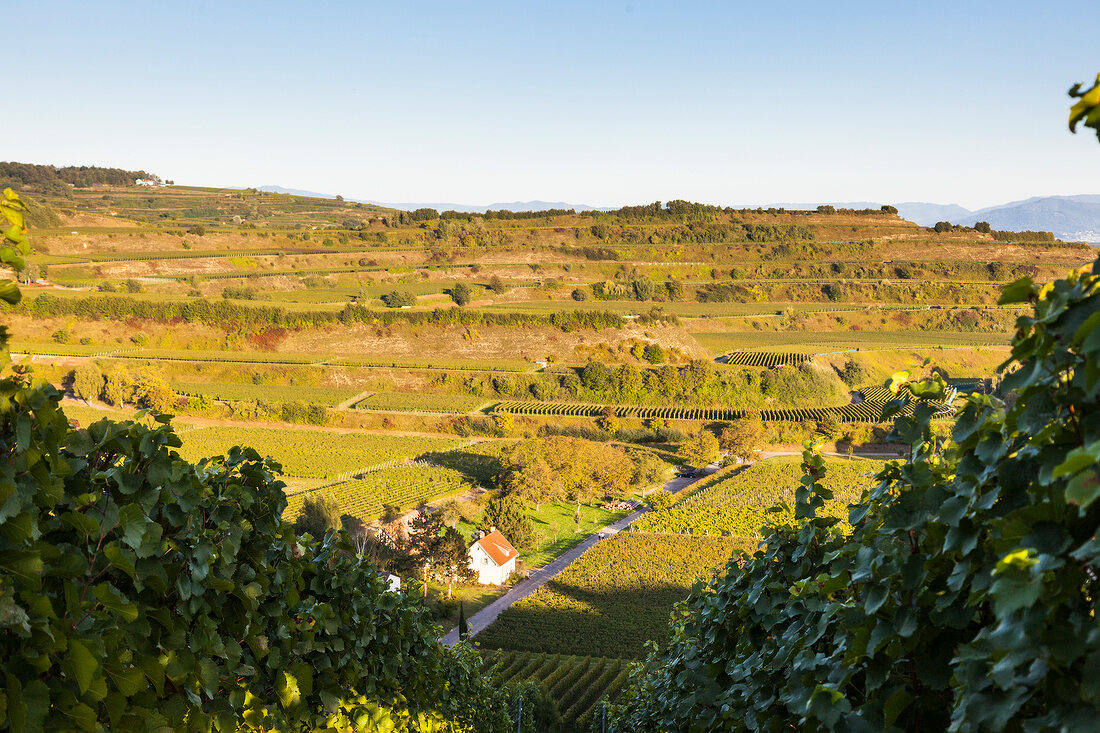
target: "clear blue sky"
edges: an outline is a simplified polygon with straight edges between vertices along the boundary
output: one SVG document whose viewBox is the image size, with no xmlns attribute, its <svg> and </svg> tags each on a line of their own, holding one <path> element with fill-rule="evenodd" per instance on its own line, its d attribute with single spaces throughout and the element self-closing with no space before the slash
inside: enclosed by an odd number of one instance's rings
<svg viewBox="0 0 1100 733">
<path fill-rule="evenodd" d="M 95 164 L 149 170 L 180 183 L 207 185 L 280 185 L 385 201 L 491 202 L 538 199 L 606 206 L 681 198 L 724 204 L 871 200 L 955 202 L 972 208 L 1035 195 L 1100 192 L 1100 148 L 1094 136 L 1067 133 L 1068 87 L 1100 72 L 1100 2 L 640 2 L 382 3 L 354 2 L 58 2 L 34 0 L 4 11 L 8 103 L 3 122 L 3 159 L 56 164 Z"/>
</svg>

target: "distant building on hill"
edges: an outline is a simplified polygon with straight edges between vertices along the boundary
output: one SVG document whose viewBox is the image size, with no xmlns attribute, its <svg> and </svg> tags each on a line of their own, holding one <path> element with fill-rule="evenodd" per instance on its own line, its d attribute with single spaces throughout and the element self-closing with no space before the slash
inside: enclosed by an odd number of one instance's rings
<svg viewBox="0 0 1100 733">
<path fill-rule="evenodd" d="M 135 180 L 135 185 L 139 186 L 158 187 L 161 185 L 161 181 L 154 179 L 146 179 L 140 178 Z"/>
<path fill-rule="evenodd" d="M 503 584 L 515 570 L 518 557 L 518 552 L 498 530 L 492 528 L 490 532 L 473 543 L 469 550 L 470 568 L 478 574 L 478 583 L 499 585 Z"/>
</svg>

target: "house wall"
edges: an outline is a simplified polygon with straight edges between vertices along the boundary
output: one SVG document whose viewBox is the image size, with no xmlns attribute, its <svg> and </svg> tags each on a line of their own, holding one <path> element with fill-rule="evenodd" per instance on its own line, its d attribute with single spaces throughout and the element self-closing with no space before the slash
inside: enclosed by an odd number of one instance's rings
<svg viewBox="0 0 1100 733">
<path fill-rule="evenodd" d="M 470 566 L 478 575 L 478 583 L 500 585 L 504 583 L 515 569 L 516 558 L 511 559 L 503 566 L 499 566 L 477 545 L 473 545 L 470 551 Z"/>
</svg>

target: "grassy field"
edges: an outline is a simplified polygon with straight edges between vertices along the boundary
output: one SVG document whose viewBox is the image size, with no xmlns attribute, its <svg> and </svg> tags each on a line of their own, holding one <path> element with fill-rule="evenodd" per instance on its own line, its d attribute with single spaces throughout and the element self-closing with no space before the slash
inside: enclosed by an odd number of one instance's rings
<svg viewBox="0 0 1100 733">
<path fill-rule="evenodd" d="M 519 554 L 523 569 L 532 570 L 543 566 L 570 549 L 605 526 L 625 517 L 627 512 L 615 512 L 583 504 L 579 505 L 579 522 L 574 519 L 578 506 L 569 502 L 547 502 L 537 510 L 533 506 L 527 510 L 533 524 L 536 538 L 533 547 L 522 550 Z M 468 538 L 479 524 L 479 517 L 474 517 L 471 521 L 458 523 L 458 528 Z"/>
</svg>

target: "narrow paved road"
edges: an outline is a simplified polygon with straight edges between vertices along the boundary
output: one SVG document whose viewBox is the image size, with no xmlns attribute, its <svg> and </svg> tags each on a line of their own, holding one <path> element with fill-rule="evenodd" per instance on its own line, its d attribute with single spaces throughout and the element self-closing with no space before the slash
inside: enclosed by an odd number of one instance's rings
<svg viewBox="0 0 1100 733">
<path fill-rule="evenodd" d="M 528 578 L 520 581 L 502 596 L 467 619 L 470 637 L 474 636 L 494 622 L 501 613 L 517 601 L 529 595 L 567 567 L 599 541 L 598 536 L 600 532 L 610 535 L 628 528 L 646 509 L 635 512 L 589 536 L 576 546 L 543 567 L 531 572 Z M 663 486 L 664 490 L 675 493 L 718 470 L 718 463 L 711 463 L 702 478 L 673 478 Z M 896 452 L 854 451 L 853 455 L 857 457 L 888 459 L 896 457 Z M 760 453 L 760 460 L 775 457 L 802 454 L 794 451 L 764 451 Z M 458 630 L 456 626 L 440 639 L 449 646 L 458 643 Z M 826 453 L 830 455 L 843 457 L 848 454 Z"/>
<path fill-rule="evenodd" d="M 472 615 L 467 622 L 471 638 L 494 622 L 502 612 L 515 602 L 529 595 L 567 567 L 599 541 L 599 534 L 611 535 L 625 529 L 647 510 L 643 509 L 635 512 L 601 529 L 543 567 L 531 572 L 528 578 L 520 581 L 502 596 L 483 609 Z M 674 478 L 664 484 L 664 490 L 674 493 L 718 470 L 718 463 L 713 463 L 707 466 L 704 476 L 697 478 Z M 442 642 L 450 646 L 459 642 L 457 626 L 441 638 Z"/>
</svg>

